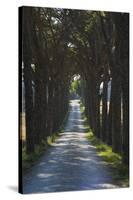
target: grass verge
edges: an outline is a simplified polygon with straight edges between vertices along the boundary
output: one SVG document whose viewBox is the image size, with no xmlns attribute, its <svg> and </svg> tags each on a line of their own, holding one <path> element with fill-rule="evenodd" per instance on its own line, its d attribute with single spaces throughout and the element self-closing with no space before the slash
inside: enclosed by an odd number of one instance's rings
<svg viewBox="0 0 133 200">
<path fill-rule="evenodd" d="M 54 133 L 50 136 L 47 137 L 47 139 L 43 140 L 41 144 L 42 145 L 36 145 L 35 148 L 34 152 L 30 154 L 28 154 L 26 153 L 26 149 L 25 146 L 22 150 L 22 170 L 23 174 L 26 174 L 32 166 L 34 166 L 36 162 L 40 159 L 42 155 L 44 155 L 47 150 L 51 145 L 52 147 L 52 145 L 59 136 L 59 132 L 60 133 L 64 131 L 64 127 L 66 123 L 68 116 L 69 111 L 66 115 L 65 119 L 64 119 L 62 124 L 60 128 L 59 127 L 59 131 L 58 133 Z"/>
<path fill-rule="evenodd" d="M 52 146 L 53 142 L 59 137 L 59 134 L 58 133 L 54 133 L 52 136 L 48 136 L 47 139 L 42 141 L 41 145 L 36 145 L 35 148 L 34 152 L 30 154 L 28 154 L 26 153 L 26 149 L 25 146 L 22 150 L 22 170 L 24 174 L 37 162 L 42 155 L 44 155 L 44 154 L 49 147 Z"/>
<path fill-rule="evenodd" d="M 86 136 L 91 143 L 91 144 L 95 146 L 97 151 L 97 154 L 103 158 L 103 159 L 110 168 L 112 171 L 112 176 L 114 183 L 118 184 L 121 187 L 128 187 L 129 185 L 129 167 L 127 165 L 123 164 L 122 160 L 122 156 L 119 154 L 112 152 L 112 147 L 109 146 L 96 137 L 95 137 L 93 133 L 88 125 L 88 120 L 87 119 L 85 115 L 85 108 L 82 102 L 80 102 L 80 109 L 82 113 L 82 119 L 84 119 L 84 126 L 87 127 L 88 126 L 88 131 L 89 130 L 86 135 Z"/>
<path fill-rule="evenodd" d="M 90 130 L 88 123 L 87 116 L 86 118 L 85 111 L 85 107 L 82 102 L 81 100 L 80 102 L 80 106 L 81 116 L 84 121 L 83 122 L 84 127 L 88 130 Z"/>
<path fill-rule="evenodd" d="M 105 162 L 106 160 L 107 165 L 112 169 L 112 176 L 114 183 L 118 184 L 121 187 L 128 187 L 129 185 L 129 171 L 128 166 L 122 163 L 122 156 L 119 154 L 112 152 L 112 148 L 106 144 L 101 141 L 101 140 L 97 138 L 93 135 L 92 131 L 90 131 L 87 133 L 87 137 L 91 144 L 95 146 L 97 151 L 98 155 L 102 157 Z"/>
</svg>

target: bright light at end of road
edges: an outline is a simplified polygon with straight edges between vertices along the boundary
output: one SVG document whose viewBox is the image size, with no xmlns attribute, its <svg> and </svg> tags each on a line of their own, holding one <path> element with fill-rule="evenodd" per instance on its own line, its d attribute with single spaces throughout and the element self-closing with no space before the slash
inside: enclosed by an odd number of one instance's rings
<svg viewBox="0 0 133 200">
<path fill-rule="evenodd" d="M 73 81 L 78 80 L 80 79 L 80 75 L 75 75 L 73 79 L 75 80 Z"/>
</svg>

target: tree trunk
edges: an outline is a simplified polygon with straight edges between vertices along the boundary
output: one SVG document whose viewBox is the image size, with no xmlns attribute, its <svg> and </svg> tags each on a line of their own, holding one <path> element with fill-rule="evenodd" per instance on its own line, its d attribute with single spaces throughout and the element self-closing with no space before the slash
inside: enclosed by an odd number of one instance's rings
<svg viewBox="0 0 133 200">
<path fill-rule="evenodd" d="M 112 145 L 112 88 L 111 90 L 110 102 L 109 107 L 109 112 L 107 116 L 107 136 L 106 140 L 108 145 Z"/>
<path fill-rule="evenodd" d="M 33 109 L 33 95 L 32 90 L 31 69 L 30 64 L 28 60 L 24 59 L 25 60 L 24 63 L 24 75 L 25 91 L 25 104 L 26 120 L 26 151 L 28 154 L 33 152 L 34 150 L 34 131 L 33 114 L 34 114 Z"/>
<path fill-rule="evenodd" d="M 48 98 L 47 113 L 47 127 L 46 132 L 47 130 L 47 134 L 49 137 L 52 133 L 53 127 L 53 85 L 52 80 L 49 80 L 48 87 Z"/>
<path fill-rule="evenodd" d="M 23 8 L 23 36 L 22 40 L 23 48 L 23 53 L 24 71 L 24 75 L 25 93 L 25 103 L 26 121 L 26 150 L 28 154 L 33 152 L 34 150 L 34 128 L 33 118 L 34 114 L 33 109 L 33 100 L 32 81 L 32 72 L 31 63 L 32 57 L 31 44 L 31 40 L 30 36 L 31 26 L 30 22 L 31 18 L 31 9 L 29 9 L 26 7 L 27 8 Z M 28 19 L 30 20 L 27 20 Z"/>
<path fill-rule="evenodd" d="M 127 67 L 127 74 L 126 72 L 124 77 L 123 75 L 122 92 L 123 90 L 123 155 L 124 153 L 123 158 L 124 163 L 129 164 L 129 78 L 128 65 L 126 65 Z"/>
<path fill-rule="evenodd" d="M 97 95 L 96 98 L 96 135 L 99 139 L 100 137 L 100 132 L 101 134 L 100 125 L 100 101 L 99 90 L 99 86 L 98 84 L 96 95 Z"/>
<path fill-rule="evenodd" d="M 118 73 L 116 73 L 116 69 L 114 73 L 112 73 L 112 148 L 114 152 L 116 152 L 121 153 L 122 149 L 122 142 L 121 125 L 121 80 L 119 75 L 119 71 Z"/>
<path fill-rule="evenodd" d="M 103 84 L 103 88 L 102 103 L 102 139 L 105 143 L 106 142 L 107 134 L 107 79 L 106 81 L 107 77 L 106 76 Z"/>
</svg>

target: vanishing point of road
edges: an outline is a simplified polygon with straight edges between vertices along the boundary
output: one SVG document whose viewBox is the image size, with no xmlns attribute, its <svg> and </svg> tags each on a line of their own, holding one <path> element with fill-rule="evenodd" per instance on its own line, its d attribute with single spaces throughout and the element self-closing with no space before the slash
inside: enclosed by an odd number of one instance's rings
<svg viewBox="0 0 133 200">
<path fill-rule="evenodd" d="M 117 188 L 118 186 L 113 184 L 111 175 L 111 171 L 108 167 L 106 163 L 102 159 L 102 158 L 97 155 L 95 147 L 90 143 L 86 137 L 86 129 L 83 125 L 84 121 L 81 114 L 79 102 L 78 100 L 73 100 L 70 104 L 70 109 L 69 113 L 68 120 L 64 129 L 64 132 L 60 133 L 60 136 L 47 151 L 41 158 L 37 164 L 31 169 L 29 173 L 24 176 L 23 181 L 23 194 L 38 193 L 52 192 L 71 191 L 87 190 L 98 189 Z"/>
</svg>

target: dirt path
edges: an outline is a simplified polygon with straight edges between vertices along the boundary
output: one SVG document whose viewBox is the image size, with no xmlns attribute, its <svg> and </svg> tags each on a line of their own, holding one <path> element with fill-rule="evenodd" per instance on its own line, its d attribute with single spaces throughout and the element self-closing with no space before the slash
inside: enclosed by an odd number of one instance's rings
<svg viewBox="0 0 133 200">
<path fill-rule="evenodd" d="M 74 100 L 71 104 L 71 108 L 69 114 L 68 121 L 66 125 L 65 130 L 56 141 L 53 145 L 41 159 L 39 163 L 31 169 L 30 173 L 24 177 L 23 184 L 23 193 L 34 193 L 53 192 L 66 191 L 81 190 L 97 189 L 114 188 L 118 187 L 112 183 L 111 175 L 110 171 L 106 165 L 102 160 L 96 153 L 95 147 L 91 145 L 88 141 L 85 136 L 85 128 L 84 128 L 78 101 Z"/>
</svg>

